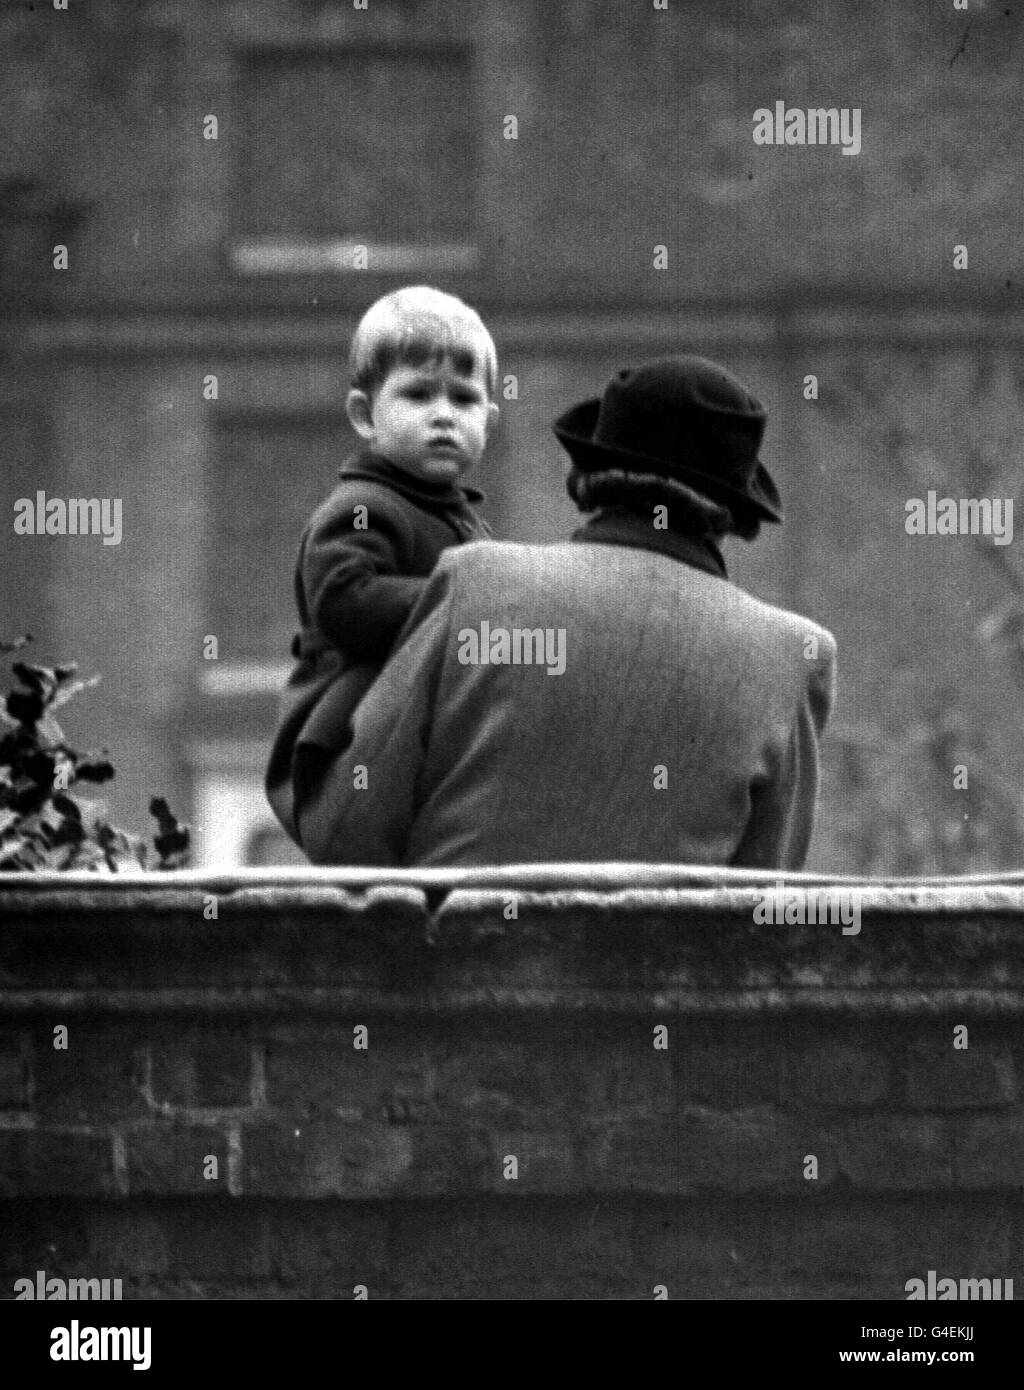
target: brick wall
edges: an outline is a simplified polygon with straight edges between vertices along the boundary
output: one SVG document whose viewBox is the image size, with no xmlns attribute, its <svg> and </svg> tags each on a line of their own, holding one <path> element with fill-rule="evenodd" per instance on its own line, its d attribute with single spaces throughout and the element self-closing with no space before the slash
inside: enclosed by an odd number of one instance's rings
<svg viewBox="0 0 1024 1390">
<path fill-rule="evenodd" d="M 1021 1101 L 1024 879 L 863 886 L 859 934 L 831 925 L 758 925 L 756 873 L 595 866 L 393 874 L 260 871 L 228 879 L 189 874 L 111 881 L 4 877 L 0 893 L 0 1298 L 23 1276 L 122 1278 L 126 1298 L 352 1298 L 359 1284 L 375 1299 L 648 1299 L 664 1284 L 671 1299 L 899 1299 L 912 1276 L 1022 1278 L 1024 1106 Z M 956 1026 L 967 1025 L 967 1049 L 953 1048 Z"/>
</svg>

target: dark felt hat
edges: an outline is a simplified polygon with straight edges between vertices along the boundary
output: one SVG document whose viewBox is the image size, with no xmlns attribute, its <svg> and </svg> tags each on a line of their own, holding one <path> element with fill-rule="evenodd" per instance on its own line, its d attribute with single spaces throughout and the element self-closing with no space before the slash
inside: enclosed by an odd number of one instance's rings
<svg viewBox="0 0 1024 1390">
<path fill-rule="evenodd" d="M 676 356 L 621 370 L 598 399 L 586 400 L 556 419 L 553 430 L 579 470 L 586 473 L 611 469 L 651 473 L 684 482 L 714 501 L 744 503 L 765 521 L 782 521 L 781 501 L 776 485 L 757 455 L 768 415 L 763 404 L 723 367 L 699 356 Z"/>
</svg>

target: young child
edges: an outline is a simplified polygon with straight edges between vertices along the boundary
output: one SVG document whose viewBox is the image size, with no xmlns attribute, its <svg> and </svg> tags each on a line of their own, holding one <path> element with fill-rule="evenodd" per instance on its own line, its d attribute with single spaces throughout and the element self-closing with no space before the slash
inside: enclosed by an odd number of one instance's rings
<svg viewBox="0 0 1024 1390">
<path fill-rule="evenodd" d="M 495 403 L 497 364 L 494 342 L 478 315 L 458 298 L 425 286 L 400 289 L 374 302 L 357 327 L 350 353 L 351 388 L 346 401 L 346 414 L 365 446 L 341 468 L 340 483 L 314 513 L 301 538 L 295 577 L 295 591 L 302 630 L 291 644 L 297 664 L 287 684 L 265 781 L 267 799 L 289 835 L 301 845 L 298 817 L 305 791 L 317 774 L 349 741 L 349 717 L 379 671 L 444 548 L 493 534 L 475 508 L 485 495 L 458 481 L 478 463 L 499 410 Z"/>
</svg>

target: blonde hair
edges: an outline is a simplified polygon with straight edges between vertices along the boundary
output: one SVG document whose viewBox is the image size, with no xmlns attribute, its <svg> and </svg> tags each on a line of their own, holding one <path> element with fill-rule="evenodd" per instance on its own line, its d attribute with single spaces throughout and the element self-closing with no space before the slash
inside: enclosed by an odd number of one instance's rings
<svg viewBox="0 0 1024 1390">
<path fill-rule="evenodd" d="M 411 286 L 394 291 L 377 300 L 364 314 L 354 334 L 350 351 L 351 387 L 373 394 L 397 364 L 420 366 L 449 360 L 458 372 L 469 375 L 482 368 L 489 396 L 494 397 L 497 386 L 497 357 L 494 342 L 478 313 L 455 296 L 427 286 Z"/>
</svg>

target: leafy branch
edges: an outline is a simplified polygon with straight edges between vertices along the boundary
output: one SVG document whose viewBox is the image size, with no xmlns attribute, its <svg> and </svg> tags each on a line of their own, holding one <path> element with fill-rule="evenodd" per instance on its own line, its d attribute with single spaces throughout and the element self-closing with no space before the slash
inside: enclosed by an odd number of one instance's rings
<svg viewBox="0 0 1024 1390">
<path fill-rule="evenodd" d="M 106 783 L 116 775 L 106 750 L 81 753 L 68 744 L 53 713 L 81 692 L 98 684 L 99 676 L 78 680 L 76 664 L 48 667 L 17 660 L 10 667 L 18 684 L 8 693 L 0 710 L 0 871 L 53 871 L 81 869 L 115 873 L 131 869 L 175 869 L 187 865 L 190 846 L 190 828 L 177 822 L 163 798 L 153 797 L 149 808 L 158 825 L 151 850 L 141 838 L 111 825 L 98 806 L 73 793 L 81 785 Z M 15 653 L 33 640 L 28 634 L 8 642 L 0 641 L 0 653 Z"/>
</svg>

